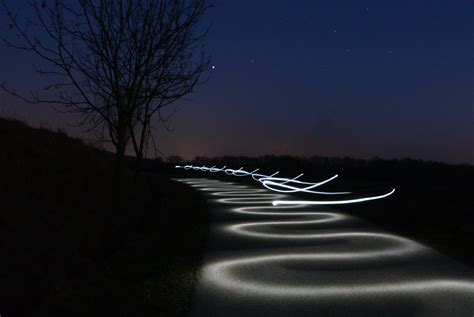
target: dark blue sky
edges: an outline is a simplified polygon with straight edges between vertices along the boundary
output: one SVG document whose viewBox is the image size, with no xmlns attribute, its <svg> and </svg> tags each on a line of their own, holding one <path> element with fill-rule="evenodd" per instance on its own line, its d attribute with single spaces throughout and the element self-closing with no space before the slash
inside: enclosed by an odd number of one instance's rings
<svg viewBox="0 0 474 317">
<path fill-rule="evenodd" d="M 458 163 L 463 162 L 474 163 L 474 63 L 473 59 L 474 1 L 264 1 L 221 1 L 208 13 L 214 24 L 206 43 L 214 65 L 209 82 L 198 88 L 188 101 L 180 103 L 171 125 L 175 130 L 170 133 L 161 128 L 157 132 L 157 141 L 164 155 L 178 154 L 188 158 L 198 155 L 242 154 L 246 155 L 281 154 L 367 157 L 379 156 L 388 158 L 409 157 Z M 22 53 L 1 47 L 0 53 L 1 80 L 23 89 L 39 87 L 39 81 L 31 66 L 35 60 Z M 63 127 L 75 118 L 56 113 L 46 107 L 25 105 L 2 94 L 0 98 L 0 112 L 21 117 L 31 122 Z M 72 134 L 79 135 L 78 129 L 69 128 Z M 3 22 L 1 32 L 7 31 Z"/>
</svg>

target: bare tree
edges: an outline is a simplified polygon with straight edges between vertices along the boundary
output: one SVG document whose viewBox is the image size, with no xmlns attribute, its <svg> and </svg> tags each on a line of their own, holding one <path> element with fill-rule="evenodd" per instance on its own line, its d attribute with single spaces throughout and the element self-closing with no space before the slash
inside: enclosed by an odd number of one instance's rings
<svg viewBox="0 0 474 317">
<path fill-rule="evenodd" d="M 42 89 L 27 96 L 7 87 L 4 83 L 0 85 L 4 90 L 30 103 L 45 103 L 64 106 L 67 111 L 79 113 L 82 119 L 80 123 L 90 130 L 98 131 L 102 139 L 113 144 L 116 151 L 115 184 L 120 192 L 122 170 L 127 146 L 131 144 L 138 159 L 142 158 L 152 136 L 154 118 L 163 119 L 162 109 L 190 93 L 201 81 L 202 74 L 209 68 L 209 61 L 204 52 L 203 41 L 208 31 L 200 22 L 210 6 L 207 0 L 69 0 L 32 1 L 34 16 L 20 19 L 3 0 L 3 6 L 9 19 L 10 28 L 18 35 L 20 40 L 15 42 L 4 39 L 8 46 L 30 52 L 38 56 L 49 65 L 47 69 L 36 69 L 41 75 L 51 75 L 52 82 Z"/>
</svg>

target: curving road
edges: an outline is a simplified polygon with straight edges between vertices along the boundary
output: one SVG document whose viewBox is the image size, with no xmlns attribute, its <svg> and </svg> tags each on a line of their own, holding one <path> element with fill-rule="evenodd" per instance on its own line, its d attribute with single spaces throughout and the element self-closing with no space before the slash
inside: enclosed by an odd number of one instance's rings
<svg viewBox="0 0 474 317">
<path fill-rule="evenodd" d="M 208 197 L 212 221 L 205 261 L 197 285 L 192 304 L 191 316 L 474 316 L 474 271 L 414 241 L 385 232 L 357 218 L 322 207 L 296 205 L 272 206 L 272 200 L 291 199 L 288 195 L 277 194 L 250 186 L 203 178 L 183 178 L 176 179 L 204 192 Z"/>
</svg>

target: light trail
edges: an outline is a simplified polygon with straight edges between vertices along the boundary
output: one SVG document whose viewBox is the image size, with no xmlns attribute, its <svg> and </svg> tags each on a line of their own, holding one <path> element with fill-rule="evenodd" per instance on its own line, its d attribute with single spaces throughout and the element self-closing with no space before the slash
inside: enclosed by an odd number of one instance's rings
<svg viewBox="0 0 474 317">
<path fill-rule="evenodd" d="M 211 294 L 226 301 L 242 300 L 242 305 L 250 305 L 262 301 L 276 302 L 280 305 L 309 305 L 315 309 L 321 305 L 331 305 L 335 310 L 344 309 L 351 305 L 360 312 L 361 307 L 371 307 L 374 298 L 392 302 L 399 299 L 409 307 L 415 303 L 420 316 L 462 315 L 474 309 L 474 280 L 465 276 L 463 272 L 432 250 L 412 240 L 393 234 L 381 231 L 360 223 L 358 219 L 338 212 L 316 209 L 321 207 L 308 205 L 305 201 L 289 201 L 286 193 L 270 192 L 260 188 L 208 179 L 178 179 L 207 194 L 210 200 L 218 206 L 214 211 L 223 217 L 230 216 L 231 221 L 220 221 L 212 227 L 211 239 L 231 241 L 232 253 L 221 246 L 222 255 L 212 256 L 205 263 L 201 272 L 199 285 L 205 290 L 212 290 Z M 201 301 L 206 304 L 217 300 L 204 291 Z M 275 200 L 289 202 L 281 205 L 270 204 Z M 236 245 L 240 243 L 244 252 L 235 252 Z"/>
<path fill-rule="evenodd" d="M 279 173 L 278 171 L 270 175 L 266 175 L 258 173 L 259 169 L 258 168 L 252 171 L 245 171 L 242 167 L 237 170 L 225 167 L 219 168 L 214 166 L 210 167 L 204 166 L 182 165 L 176 165 L 175 168 L 183 168 L 186 170 L 193 169 L 191 170 L 207 171 L 215 173 L 218 172 L 224 172 L 225 174 L 239 177 L 250 176 L 255 180 L 262 184 L 266 188 L 272 191 L 286 194 L 291 193 L 300 193 L 322 195 L 347 195 L 352 193 L 350 192 L 337 192 L 315 191 L 314 188 L 321 186 L 337 178 L 337 174 L 323 181 L 315 183 L 300 181 L 297 179 L 304 175 L 301 174 L 293 178 L 274 177 Z M 276 200 L 271 203 L 275 205 L 337 205 L 357 203 L 371 201 L 385 198 L 391 196 L 395 191 L 394 187 L 388 192 L 381 195 L 377 195 L 358 198 L 333 200 L 300 200 L 296 201 L 286 200 Z"/>
<path fill-rule="evenodd" d="M 391 195 L 395 192 L 395 189 L 392 189 L 391 191 L 385 194 L 377 196 L 373 196 L 369 197 L 353 199 L 344 200 L 330 201 L 302 201 L 280 200 L 276 200 L 271 203 L 274 205 L 292 205 L 296 204 L 315 205 L 334 205 L 349 204 L 368 201 L 381 199 L 387 197 Z"/>
<path fill-rule="evenodd" d="M 329 182 L 333 180 L 339 176 L 337 174 L 321 182 L 317 183 L 312 183 L 297 181 L 296 178 L 291 179 L 283 178 L 267 177 L 263 177 L 259 179 L 263 186 L 273 191 L 284 193 L 291 193 L 300 192 L 317 194 L 332 195 L 345 194 L 349 194 L 352 192 L 327 192 L 313 191 L 310 189 L 320 186 Z M 308 185 L 308 186 L 301 188 L 293 186 L 285 185 L 289 183 L 293 183 L 297 184 Z M 304 174 L 300 174 L 297 178 L 303 175 Z M 279 188 L 285 188 L 283 189 L 277 189 Z"/>
</svg>

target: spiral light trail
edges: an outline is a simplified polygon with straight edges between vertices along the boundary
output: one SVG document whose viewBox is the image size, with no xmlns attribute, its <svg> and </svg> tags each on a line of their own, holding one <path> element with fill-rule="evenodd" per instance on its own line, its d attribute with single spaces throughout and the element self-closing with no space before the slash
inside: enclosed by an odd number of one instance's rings
<svg viewBox="0 0 474 317">
<path fill-rule="evenodd" d="M 265 189 L 223 181 L 199 178 L 184 178 L 179 180 L 203 192 L 208 199 L 212 222 L 207 251 L 193 302 L 192 315 L 257 316 L 314 316 L 349 316 L 360 314 L 378 316 L 462 316 L 474 312 L 474 282 L 471 270 L 414 241 L 375 228 L 352 216 L 299 202 L 282 205 L 273 205 L 273 201 L 286 201 L 288 197 L 285 193 L 269 192 Z"/>
</svg>

